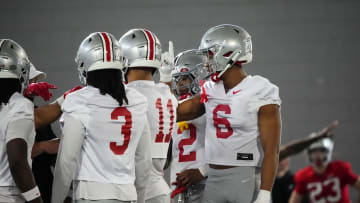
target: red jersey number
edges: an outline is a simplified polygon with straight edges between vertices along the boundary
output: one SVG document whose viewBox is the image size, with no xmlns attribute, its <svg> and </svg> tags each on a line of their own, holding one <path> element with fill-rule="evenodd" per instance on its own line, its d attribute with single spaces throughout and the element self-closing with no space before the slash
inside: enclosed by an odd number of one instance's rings
<svg viewBox="0 0 360 203">
<path fill-rule="evenodd" d="M 218 104 L 216 107 L 213 111 L 213 123 L 216 129 L 216 136 L 219 138 L 225 139 L 229 137 L 233 134 L 233 130 L 231 127 L 230 123 L 226 118 L 222 118 L 218 117 L 218 112 L 223 112 L 226 114 L 231 114 L 231 109 L 229 105 Z M 225 127 L 226 131 L 222 131 Z"/>
<path fill-rule="evenodd" d="M 341 193 L 340 182 L 339 178 L 335 177 L 334 178 L 328 179 L 323 182 L 317 182 L 308 184 L 307 188 L 310 190 L 310 197 L 313 203 L 318 203 L 335 202 L 339 202 L 341 198 Z M 331 190 L 330 192 L 326 192 L 325 193 L 324 188 L 328 188 Z M 322 195 L 320 194 L 324 193 L 328 196 Z"/>
<path fill-rule="evenodd" d="M 115 155 L 120 155 L 124 154 L 124 153 L 128 147 L 131 135 L 132 119 L 131 112 L 129 111 L 124 107 L 117 107 L 111 114 L 111 120 L 118 120 L 119 115 L 120 116 L 124 116 L 125 118 L 125 123 L 122 127 L 121 132 L 124 136 L 124 140 L 122 145 L 117 145 L 117 143 L 115 142 L 110 142 L 110 148 Z"/>
<path fill-rule="evenodd" d="M 168 134 L 164 135 L 164 113 L 163 109 L 162 102 L 161 98 L 158 98 L 156 102 L 156 107 L 159 111 L 159 131 L 157 135 L 156 134 L 155 142 L 157 143 L 161 143 L 166 142 L 164 143 L 169 143 L 171 136 L 173 128 L 174 120 L 174 111 L 172 101 L 171 99 L 168 99 L 167 106 L 167 110 L 169 111 L 170 117 L 170 125 L 169 129 Z M 165 140 L 164 138 L 165 136 Z"/>
<path fill-rule="evenodd" d="M 184 162 L 195 161 L 196 159 L 196 151 L 191 151 L 188 155 L 184 155 L 184 146 L 187 145 L 191 145 L 195 142 L 196 138 L 196 127 L 192 124 L 188 124 L 189 128 L 184 130 L 189 130 L 190 132 L 190 136 L 189 138 L 185 138 L 180 141 L 178 145 L 179 151 L 179 162 Z M 177 134 L 182 134 L 182 133 L 179 127 L 178 130 Z"/>
</svg>

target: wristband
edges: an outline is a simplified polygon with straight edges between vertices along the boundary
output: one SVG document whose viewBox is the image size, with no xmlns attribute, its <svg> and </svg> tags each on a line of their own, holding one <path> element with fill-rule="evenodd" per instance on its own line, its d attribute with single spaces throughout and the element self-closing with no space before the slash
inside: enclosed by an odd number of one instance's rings
<svg viewBox="0 0 360 203">
<path fill-rule="evenodd" d="M 37 186 L 34 187 L 34 188 L 26 192 L 22 193 L 22 195 L 27 202 L 31 201 L 39 197 L 40 197 L 40 192 Z"/>
<path fill-rule="evenodd" d="M 266 190 L 262 190 L 262 188 L 259 192 L 256 200 L 260 202 L 271 202 L 271 192 Z"/>
</svg>

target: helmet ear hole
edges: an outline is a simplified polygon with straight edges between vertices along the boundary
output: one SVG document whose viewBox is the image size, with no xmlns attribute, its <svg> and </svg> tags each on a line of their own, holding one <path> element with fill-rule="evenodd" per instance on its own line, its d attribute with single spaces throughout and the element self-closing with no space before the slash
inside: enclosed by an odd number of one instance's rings
<svg viewBox="0 0 360 203">
<path fill-rule="evenodd" d="M 88 42 L 91 42 L 92 40 L 92 38 L 89 38 Z"/>
<path fill-rule="evenodd" d="M 80 67 L 83 67 L 84 65 L 83 61 L 80 65 Z"/>
</svg>

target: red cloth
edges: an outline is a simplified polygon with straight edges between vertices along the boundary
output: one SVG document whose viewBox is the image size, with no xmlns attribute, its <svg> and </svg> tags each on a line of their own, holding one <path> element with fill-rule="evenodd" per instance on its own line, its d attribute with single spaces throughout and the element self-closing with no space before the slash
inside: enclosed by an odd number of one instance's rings
<svg viewBox="0 0 360 203">
<path fill-rule="evenodd" d="M 305 168 L 296 173 L 295 178 L 295 191 L 301 195 L 308 194 L 310 198 L 311 202 L 325 202 L 350 203 L 348 188 L 348 184 L 352 185 L 356 183 L 358 176 L 352 172 L 350 164 L 346 162 L 338 161 L 334 161 L 329 163 L 324 173 L 321 175 L 316 174 L 314 170 L 311 166 Z"/>
</svg>

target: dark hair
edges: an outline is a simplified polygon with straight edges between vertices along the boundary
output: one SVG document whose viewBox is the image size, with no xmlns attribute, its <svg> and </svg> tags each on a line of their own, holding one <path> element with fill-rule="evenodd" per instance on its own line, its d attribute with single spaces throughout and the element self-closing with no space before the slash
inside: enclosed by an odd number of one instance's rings
<svg viewBox="0 0 360 203">
<path fill-rule="evenodd" d="M 122 107 L 124 100 L 126 104 L 128 104 L 128 100 L 126 96 L 125 89 L 123 82 L 122 76 L 122 72 L 121 70 L 113 69 L 102 69 L 104 70 L 99 70 L 91 71 L 87 73 L 87 84 L 92 86 L 98 88 L 101 94 L 103 95 L 107 94 L 111 95 L 114 99 L 118 101 L 119 105 Z"/>
<path fill-rule="evenodd" d="M 22 93 L 21 92 L 22 87 L 19 79 L 13 78 L 1 78 L 0 81 L 0 105 L 8 103 L 11 96 L 16 92 Z"/>
</svg>

